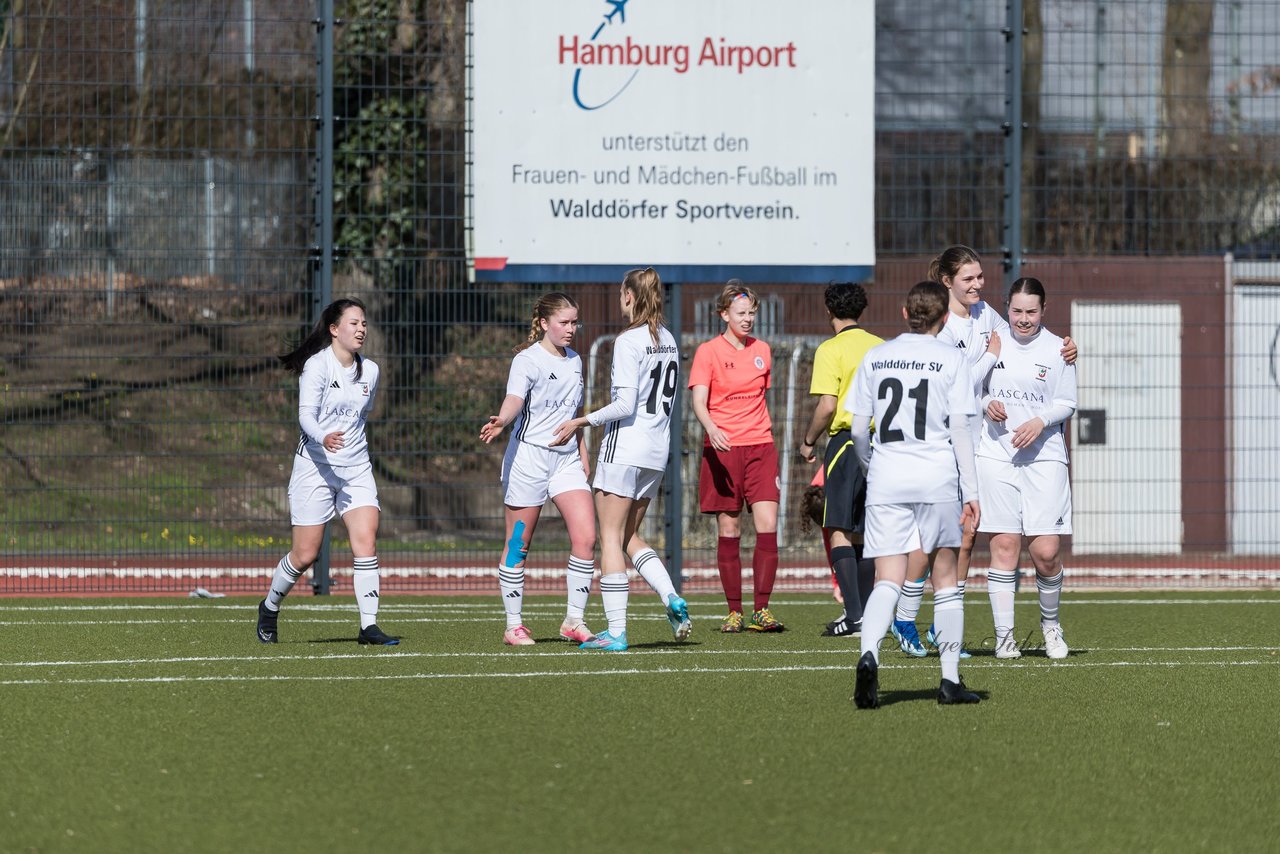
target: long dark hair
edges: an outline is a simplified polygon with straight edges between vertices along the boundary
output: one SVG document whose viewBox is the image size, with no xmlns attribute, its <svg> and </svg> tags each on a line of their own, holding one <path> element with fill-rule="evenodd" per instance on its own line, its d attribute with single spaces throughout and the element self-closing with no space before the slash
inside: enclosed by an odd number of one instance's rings
<svg viewBox="0 0 1280 854">
<path fill-rule="evenodd" d="M 366 312 L 364 304 L 355 298 L 343 298 L 330 303 L 323 311 L 312 330 L 295 349 L 278 357 L 283 365 L 294 374 L 300 375 L 306 363 L 312 356 L 332 344 L 332 336 L 329 330 L 331 326 L 337 324 L 347 309 L 354 307 Z M 362 377 L 362 360 L 359 353 L 354 353 L 357 381 Z"/>
</svg>

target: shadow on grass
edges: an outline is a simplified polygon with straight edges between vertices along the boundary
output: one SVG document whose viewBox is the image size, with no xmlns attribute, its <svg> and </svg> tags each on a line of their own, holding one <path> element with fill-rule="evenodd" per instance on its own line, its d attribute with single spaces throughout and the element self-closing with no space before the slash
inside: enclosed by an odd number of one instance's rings
<svg viewBox="0 0 1280 854">
<path fill-rule="evenodd" d="M 886 691 L 881 690 L 879 694 L 881 708 L 903 702 L 918 701 L 927 701 L 931 703 L 937 703 L 938 688 L 927 689 Z M 970 691 L 976 694 L 984 701 L 988 700 L 990 695 L 988 691 L 967 686 Z"/>
<path fill-rule="evenodd" d="M 358 639 L 354 636 L 348 637 L 312 639 L 305 642 L 315 644 L 350 644 L 354 645 L 358 644 Z M 406 636 L 395 636 L 402 642 L 409 639 Z M 378 649 L 380 645 L 368 644 L 370 648 Z"/>
</svg>

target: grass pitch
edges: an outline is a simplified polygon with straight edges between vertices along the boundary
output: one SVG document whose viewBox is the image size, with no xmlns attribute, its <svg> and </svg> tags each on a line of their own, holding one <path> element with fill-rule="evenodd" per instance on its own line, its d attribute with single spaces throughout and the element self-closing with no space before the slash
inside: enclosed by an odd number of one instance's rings
<svg viewBox="0 0 1280 854">
<path fill-rule="evenodd" d="M 563 611 L 560 599 L 530 599 L 525 619 L 540 643 L 527 649 L 504 648 L 497 597 L 384 600 L 379 625 L 405 641 L 392 648 L 358 648 L 354 603 L 294 595 L 281 615 L 281 644 L 262 647 L 253 637 L 255 600 L 0 600 L 0 682 L 4 743 L 0 759 L 0 851 L 738 851 L 764 847 L 784 850 L 913 851 L 935 848 L 1044 851 L 1271 850 L 1280 827 L 1275 810 L 1279 594 L 1275 592 L 1067 593 L 1062 612 L 1070 659 L 1053 663 L 1034 650 L 1018 661 L 998 662 L 979 648 L 992 629 L 983 591 L 969 594 L 966 635 L 976 655 L 961 672 L 985 700 L 975 707 L 937 707 L 938 661 L 907 659 L 886 641 L 881 670 L 883 709 L 858 712 L 850 702 L 858 641 L 818 637 L 836 610 L 828 596 L 779 595 L 772 608 L 791 630 L 777 635 L 719 635 L 720 599 L 693 597 L 694 637 L 675 644 L 654 596 L 633 590 L 629 653 L 587 653 L 553 639 Z M 1019 636 L 1040 642 L 1034 593 L 1018 599 Z M 604 628 L 597 598 L 587 622 Z"/>
</svg>

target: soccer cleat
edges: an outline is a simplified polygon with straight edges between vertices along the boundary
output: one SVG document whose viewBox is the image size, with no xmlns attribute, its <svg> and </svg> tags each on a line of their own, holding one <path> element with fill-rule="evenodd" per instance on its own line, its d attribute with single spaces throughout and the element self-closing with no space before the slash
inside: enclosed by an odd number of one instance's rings
<svg viewBox="0 0 1280 854">
<path fill-rule="evenodd" d="M 743 613 L 740 611 L 730 611 L 727 617 L 721 626 L 720 631 L 723 633 L 740 633 L 743 629 Z"/>
<path fill-rule="evenodd" d="M 926 657 L 928 653 L 921 641 L 918 634 L 918 630 L 914 621 L 905 620 L 901 621 L 895 620 L 890 627 L 891 634 L 898 642 L 902 652 L 912 657 Z"/>
<path fill-rule="evenodd" d="M 567 620 L 562 623 L 559 632 L 560 637 L 570 641 L 581 643 L 592 639 L 594 635 L 582 621 L 572 624 Z"/>
<path fill-rule="evenodd" d="M 1045 640 L 1046 656 L 1051 659 L 1060 660 L 1067 658 L 1069 650 L 1064 638 L 1060 625 L 1042 626 L 1042 630 Z"/>
<path fill-rule="evenodd" d="M 263 599 L 258 606 L 257 631 L 257 639 L 263 643 L 278 643 L 277 629 L 279 612 L 268 609 Z"/>
<path fill-rule="evenodd" d="M 525 646 L 534 645 L 535 641 L 526 627 L 522 625 L 513 628 L 509 628 L 504 632 L 503 639 L 503 644 L 514 646 Z"/>
<path fill-rule="evenodd" d="M 625 630 L 615 637 L 608 631 L 599 633 L 591 639 L 580 644 L 579 648 L 586 650 L 625 651 L 629 648 Z"/>
<path fill-rule="evenodd" d="M 821 634 L 824 637 L 861 637 L 862 625 L 861 621 L 851 622 L 847 619 L 847 616 L 843 616 L 834 621 L 829 622 Z"/>
<path fill-rule="evenodd" d="M 379 645 L 386 646 L 397 645 L 401 642 L 399 638 L 392 637 L 385 634 L 376 624 L 372 624 L 365 628 L 361 629 L 358 638 L 358 643 L 362 645 Z"/>
<path fill-rule="evenodd" d="M 754 612 L 747 626 L 748 630 L 756 632 L 780 632 L 785 630 L 785 626 L 774 617 L 768 608 L 764 608 Z"/>
<path fill-rule="evenodd" d="M 925 642 L 929 645 L 938 648 L 936 639 L 935 626 L 931 625 L 926 634 Z M 967 659 L 971 658 L 971 654 L 962 645 L 959 655 L 959 659 Z"/>
<path fill-rule="evenodd" d="M 670 594 L 666 610 L 666 614 L 671 626 L 676 640 L 685 640 L 690 636 L 692 625 L 689 615 L 686 601 L 682 598 L 675 594 Z"/>
<path fill-rule="evenodd" d="M 860 709 L 874 709 L 880 706 L 878 691 L 878 665 L 872 652 L 868 651 L 862 655 L 857 665 L 854 698 L 855 706 Z"/>
<path fill-rule="evenodd" d="M 997 643 L 994 653 L 996 659 L 1011 660 L 1021 658 L 1022 653 L 1018 648 L 1014 639 L 1011 631 L 1003 641 Z"/>
<path fill-rule="evenodd" d="M 943 679 L 940 684 L 937 699 L 938 705 L 963 704 L 975 704 L 981 701 L 979 695 L 967 689 L 962 679 L 956 683 Z"/>
</svg>

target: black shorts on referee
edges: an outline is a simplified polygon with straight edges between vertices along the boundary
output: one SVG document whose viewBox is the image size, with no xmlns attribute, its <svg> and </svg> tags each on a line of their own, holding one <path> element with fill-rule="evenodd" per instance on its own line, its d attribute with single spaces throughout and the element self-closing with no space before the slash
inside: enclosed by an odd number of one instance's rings
<svg viewBox="0 0 1280 854">
<path fill-rule="evenodd" d="M 823 527 L 838 529 L 859 534 L 863 532 L 865 519 L 866 479 L 857 461 L 850 430 L 843 430 L 829 437 L 824 458 L 825 498 Z"/>
</svg>

